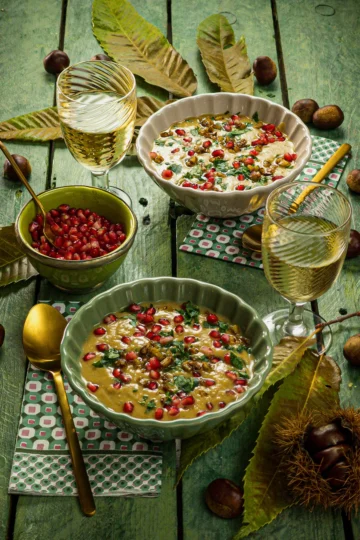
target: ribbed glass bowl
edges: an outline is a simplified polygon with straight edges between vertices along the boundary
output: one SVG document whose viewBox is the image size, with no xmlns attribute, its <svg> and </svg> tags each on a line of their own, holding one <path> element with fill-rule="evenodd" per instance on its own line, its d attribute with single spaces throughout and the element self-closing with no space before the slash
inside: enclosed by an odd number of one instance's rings
<svg viewBox="0 0 360 540">
<path fill-rule="evenodd" d="M 136 145 L 138 159 L 148 174 L 162 190 L 177 202 L 195 212 L 214 217 L 225 218 L 234 217 L 255 211 L 264 205 L 269 194 L 280 185 L 294 180 L 300 173 L 311 156 L 312 142 L 309 130 L 299 117 L 286 108 L 263 98 L 242 94 L 222 92 L 221 93 L 203 94 L 181 99 L 162 108 L 148 119 L 140 130 Z M 293 143 L 298 157 L 295 165 L 284 179 L 280 179 L 265 186 L 257 186 L 250 190 L 223 192 L 194 190 L 182 187 L 162 178 L 158 170 L 154 166 L 149 155 L 153 148 L 155 139 L 174 122 L 182 121 L 189 117 L 197 117 L 203 114 L 223 114 L 226 110 L 231 114 L 239 113 L 251 117 L 257 112 L 260 120 L 277 125 L 284 123 L 284 131 Z"/>
<path fill-rule="evenodd" d="M 138 280 L 133 282 L 119 285 L 95 297 L 81 308 L 77 312 L 66 328 L 61 345 L 62 368 L 75 392 L 95 411 L 117 425 L 120 429 L 127 430 L 148 439 L 159 440 L 171 440 L 177 438 L 188 438 L 207 431 L 213 428 L 241 409 L 261 388 L 270 369 L 272 360 L 272 343 L 267 329 L 255 310 L 238 297 L 217 286 L 195 280 L 166 277 Z M 243 335 L 249 338 L 255 359 L 254 376 L 249 382 L 246 392 L 239 395 L 238 399 L 224 408 L 193 419 L 178 419 L 170 421 L 158 421 L 154 419 L 140 419 L 124 413 L 116 412 L 99 401 L 95 395 L 89 392 L 81 372 L 81 357 L 82 347 L 93 327 L 101 321 L 106 314 L 123 310 L 131 303 L 167 301 L 182 303 L 189 300 L 216 313 L 229 318 L 232 323 L 240 325 Z"/>
</svg>

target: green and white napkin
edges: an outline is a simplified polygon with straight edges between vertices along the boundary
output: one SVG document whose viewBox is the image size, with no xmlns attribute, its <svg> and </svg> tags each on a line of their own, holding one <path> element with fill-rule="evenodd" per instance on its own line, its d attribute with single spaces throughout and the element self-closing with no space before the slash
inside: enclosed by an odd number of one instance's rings
<svg viewBox="0 0 360 540">
<path fill-rule="evenodd" d="M 245 230 L 251 225 L 262 223 L 264 216 L 265 208 L 263 207 L 254 213 L 242 215 L 237 218 L 221 219 L 208 217 L 202 214 L 198 214 L 182 244 L 179 249 L 186 252 L 253 267 L 262 268 L 261 254 L 242 248 L 241 238 Z M 313 144 L 311 159 L 296 180 L 310 181 L 323 165 L 341 145 L 327 138 L 312 136 Z M 327 177 L 325 183 L 333 187 L 337 187 L 349 156 L 345 156 Z"/>
<path fill-rule="evenodd" d="M 22 408 L 9 485 L 9 493 L 16 494 L 43 495 L 76 495 L 77 491 L 60 411 L 52 379 L 48 374 L 36 369 L 29 365 L 25 385 Z M 74 393 L 64 377 L 65 386 L 93 492 L 97 496 L 156 496 L 160 494 L 162 473 L 162 445 L 143 439 L 131 433 L 119 430 L 116 426 L 96 414 Z M 82 304 L 78 302 L 46 302 L 57 308 L 69 321 Z"/>
</svg>

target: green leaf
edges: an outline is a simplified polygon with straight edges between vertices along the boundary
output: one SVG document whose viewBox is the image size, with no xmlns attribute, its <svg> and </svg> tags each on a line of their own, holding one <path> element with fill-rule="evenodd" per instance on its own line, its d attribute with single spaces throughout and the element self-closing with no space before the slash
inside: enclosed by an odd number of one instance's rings
<svg viewBox="0 0 360 540">
<path fill-rule="evenodd" d="M 336 363 L 329 357 L 320 357 L 313 351 L 307 350 L 295 371 L 284 381 L 275 395 L 260 430 L 253 456 L 246 470 L 244 484 L 244 490 L 245 508 L 243 521 L 245 525 L 240 530 L 235 539 L 243 538 L 274 520 L 279 513 L 292 504 L 288 491 L 286 477 L 281 469 L 282 461 L 279 457 L 278 450 L 274 440 L 274 424 L 281 424 L 283 420 L 306 411 L 327 411 L 331 408 L 339 406 L 340 370 Z"/>
<path fill-rule="evenodd" d="M 241 370 L 243 369 L 244 365 L 244 364 L 241 358 L 240 358 L 235 354 L 231 350 L 230 355 L 230 359 L 231 363 L 236 369 Z"/>
<path fill-rule="evenodd" d="M 182 376 L 178 376 L 174 377 L 174 381 L 179 390 L 182 390 L 187 393 L 191 392 L 191 391 L 199 385 L 199 383 L 198 379 L 191 377 L 187 377 L 180 375 Z"/>
<path fill-rule="evenodd" d="M 25 253 L 21 250 L 16 238 L 14 224 L 10 225 L 11 226 L 0 227 L 0 268 L 7 266 L 24 257 Z"/>
<path fill-rule="evenodd" d="M 92 366 L 97 368 L 113 366 L 115 362 L 115 361 L 119 359 L 121 355 L 121 351 L 118 350 L 113 348 L 108 349 L 110 350 L 105 351 L 102 357 L 97 361 L 92 364 Z"/>
<path fill-rule="evenodd" d="M 0 122 L 0 139 L 7 140 L 13 139 L 44 142 L 52 140 L 61 139 L 62 135 L 56 106 L 49 108 L 36 111 L 19 116 Z"/>
<path fill-rule="evenodd" d="M 183 441 L 177 480 L 178 483 L 182 476 L 191 464 L 200 456 L 221 443 L 236 429 L 240 427 L 243 422 L 254 407 L 259 406 L 268 389 L 288 375 L 292 372 L 300 361 L 307 347 L 313 343 L 313 340 L 306 338 L 292 338 L 288 337 L 283 339 L 274 349 L 272 368 L 264 384 L 254 398 L 229 420 L 221 424 L 210 432 L 205 434 L 190 438 Z"/>
<path fill-rule="evenodd" d="M 158 28 L 146 21 L 127 0 L 95 0 L 93 4 L 92 16 L 93 30 L 94 34 L 104 51 L 121 64 L 126 66 L 134 73 L 141 76 L 149 83 L 163 88 L 178 96 L 190 96 L 196 91 L 197 83 L 194 73 L 187 63 L 168 41 Z"/>
<path fill-rule="evenodd" d="M 185 310 L 179 310 L 180 313 L 184 316 L 184 320 L 185 324 L 192 324 L 200 322 L 198 318 L 200 313 L 199 307 L 194 304 L 190 301 L 187 301 L 185 305 Z"/>
<path fill-rule="evenodd" d="M 25 281 L 39 274 L 38 273 L 29 261 L 27 257 L 24 257 L 8 265 L 4 266 L 0 268 L 0 287 L 4 286 L 21 281 Z"/>
<path fill-rule="evenodd" d="M 205 68 L 211 81 L 220 86 L 222 91 L 243 93 L 253 95 L 254 91 L 254 83 L 244 37 L 242 37 L 236 44 L 234 33 L 232 27 L 224 16 L 220 14 L 215 14 L 207 18 L 199 25 L 197 33 L 197 42 Z"/>
<path fill-rule="evenodd" d="M 168 165 L 168 169 L 172 171 L 176 174 L 182 173 L 181 172 L 182 170 L 182 166 L 180 164 L 176 164 L 175 163 Z"/>
</svg>

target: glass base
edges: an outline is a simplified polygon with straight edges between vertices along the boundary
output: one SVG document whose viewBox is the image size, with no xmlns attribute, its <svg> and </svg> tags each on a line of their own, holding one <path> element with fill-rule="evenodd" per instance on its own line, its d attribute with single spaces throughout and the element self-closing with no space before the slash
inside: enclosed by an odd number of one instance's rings
<svg viewBox="0 0 360 540">
<path fill-rule="evenodd" d="M 277 345 L 283 337 L 289 336 L 289 334 L 286 330 L 289 314 L 289 309 L 282 309 L 269 314 L 263 318 L 263 320 L 268 328 L 274 345 Z M 315 314 L 309 310 L 304 310 L 303 315 L 303 319 L 304 325 L 299 325 L 298 329 L 292 327 L 292 335 L 296 335 L 298 337 L 305 337 L 311 334 L 315 329 L 315 325 L 326 322 L 323 318 Z M 321 333 L 316 335 L 317 343 L 312 348 L 316 350 L 320 354 L 322 354 L 328 350 L 332 341 L 332 333 L 330 327 L 325 327 Z"/>
<path fill-rule="evenodd" d="M 126 192 L 119 188 L 115 186 L 111 186 L 111 184 L 108 188 L 109 193 L 110 192 L 119 198 L 124 202 L 131 208 L 132 208 L 132 201 L 130 197 Z"/>
</svg>

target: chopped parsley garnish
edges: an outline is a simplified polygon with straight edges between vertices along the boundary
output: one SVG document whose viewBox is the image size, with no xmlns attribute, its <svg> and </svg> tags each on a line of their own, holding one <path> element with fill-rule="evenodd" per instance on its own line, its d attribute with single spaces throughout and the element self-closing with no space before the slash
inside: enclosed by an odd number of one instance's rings
<svg viewBox="0 0 360 540">
<path fill-rule="evenodd" d="M 92 364 L 92 366 L 97 368 L 104 367 L 113 366 L 115 362 L 115 361 L 119 359 L 121 355 L 121 351 L 111 348 L 109 350 L 105 351 L 103 356 L 97 361 Z"/>
<path fill-rule="evenodd" d="M 167 331 L 160 331 L 159 334 L 161 337 L 166 337 L 175 335 L 174 334 L 174 333 L 172 329 L 171 329 Z"/>
<path fill-rule="evenodd" d="M 165 142 L 167 141 L 160 139 L 156 139 L 155 142 L 156 145 L 161 146 L 165 146 Z"/>
<path fill-rule="evenodd" d="M 179 310 L 180 313 L 184 316 L 184 320 L 185 324 L 190 324 L 199 323 L 199 316 L 200 312 L 199 307 L 194 304 L 190 301 L 188 301 L 185 305 L 185 310 Z"/>
<path fill-rule="evenodd" d="M 219 331 L 222 333 L 226 333 L 229 327 L 229 324 L 226 323 L 222 321 L 218 321 Z"/>
<path fill-rule="evenodd" d="M 131 325 L 131 326 L 135 327 L 137 324 L 137 322 L 136 315 L 128 315 L 125 317 L 121 317 L 120 319 L 124 320 L 128 320 L 128 321 Z"/>
<path fill-rule="evenodd" d="M 174 381 L 179 390 L 181 390 L 187 393 L 189 393 L 196 388 L 199 384 L 199 380 L 196 378 L 191 377 L 187 377 L 180 375 L 182 376 L 178 376 L 174 377 Z"/>
<path fill-rule="evenodd" d="M 259 116 L 257 111 L 253 114 L 252 118 L 256 123 L 259 122 Z"/>
<path fill-rule="evenodd" d="M 168 169 L 177 174 L 181 173 L 182 169 L 182 166 L 180 164 L 176 164 L 174 163 L 169 165 L 168 164 Z"/>
<path fill-rule="evenodd" d="M 145 412 L 146 413 L 150 412 L 152 409 L 156 408 L 156 403 L 154 399 L 152 399 L 149 401 L 148 402 L 149 396 L 145 395 L 144 395 L 142 400 L 137 402 L 144 407 L 146 407 Z"/>
<path fill-rule="evenodd" d="M 168 390 L 166 393 L 166 399 L 164 401 L 164 405 L 172 405 L 172 395 Z"/>
<path fill-rule="evenodd" d="M 190 132 L 193 136 L 197 136 L 199 133 L 199 128 L 194 128 L 190 130 Z"/>
<path fill-rule="evenodd" d="M 243 369 L 244 365 L 242 359 L 237 356 L 234 352 L 231 351 L 230 354 L 230 359 L 231 363 L 236 369 L 241 370 Z"/>
<path fill-rule="evenodd" d="M 247 132 L 250 131 L 249 128 L 245 128 L 241 130 L 237 129 L 235 129 L 230 132 L 227 133 L 227 136 L 232 137 L 234 137 L 242 135 Z"/>
</svg>

